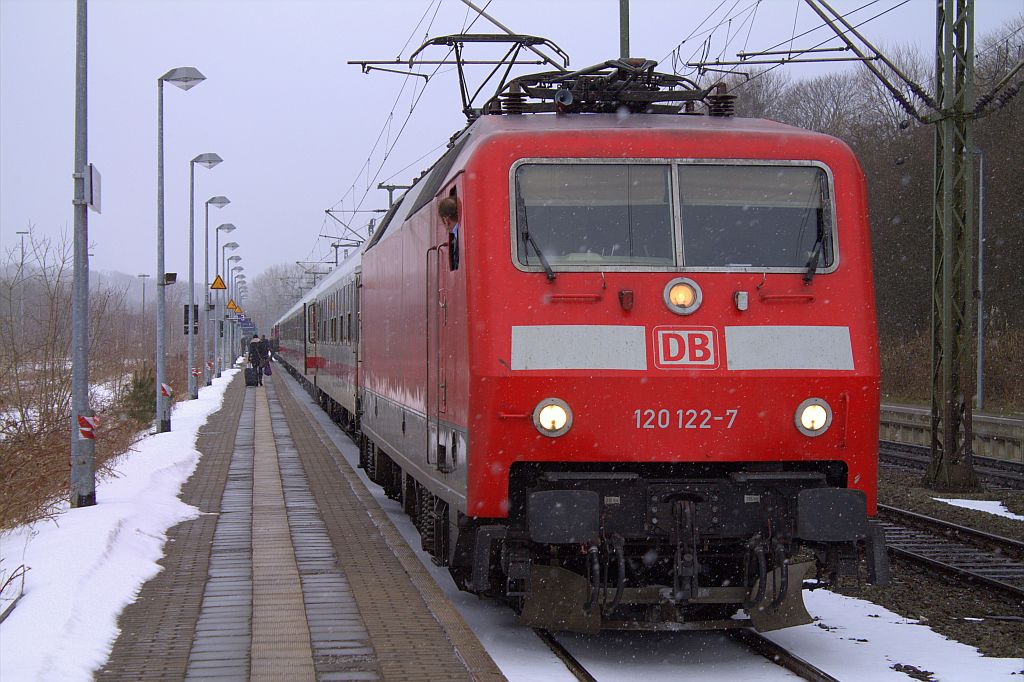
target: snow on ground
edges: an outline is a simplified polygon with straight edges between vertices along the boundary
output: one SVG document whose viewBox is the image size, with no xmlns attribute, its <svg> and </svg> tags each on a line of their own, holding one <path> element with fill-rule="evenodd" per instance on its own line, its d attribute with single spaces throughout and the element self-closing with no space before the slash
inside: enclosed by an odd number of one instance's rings
<svg viewBox="0 0 1024 682">
<path fill-rule="evenodd" d="M 909 680 L 909 676 L 891 669 L 896 663 L 934 672 L 934 681 L 1024 680 L 1024 659 L 984 658 L 975 648 L 953 641 L 910 619 L 906 619 L 870 602 L 819 590 L 804 593 L 808 609 L 817 622 L 768 634 L 770 638 L 842 681 Z M 655 682 L 684 679 L 733 681 L 738 680 L 793 680 L 798 678 L 717 632 L 638 633 L 607 633 L 594 636 L 563 633 L 558 638 L 600 682 L 613 680 Z M 357 473 L 510 681 L 525 682 L 574 679 L 543 643 L 528 629 L 517 625 L 511 609 L 457 590 L 446 568 L 435 566 L 428 554 L 419 550 L 419 535 L 397 501 L 387 499 L 380 487 L 369 482 L 360 468 Z M 303 392 L 295 394 L 308 406 L 352 467 L 358 464 L 358 449 Z"/>
<path fill-rule="evenodd" d="M 986 501 L 966 499 L 955 499 L 931 498 L 937 501 L 949 504 L 955 506 L 988 513 L 1019 521 L 1024 521 L 1024 515 L 1015 514 L 1009 511 L 1001 501 Z"/>
<path fill-rule="evenodd" d="M 114 379 L 104 382 L 90 385 L 90 403 L 92 408 L 98 412 L 108 409 L 118 397 L 118 389 L 125 386 L 131 375 L 129 374 L 119 379 Z"/>
<path fill-rule="evenodd" d="M 25 595 L 0 627 L 0 680 L 87 680 L 106 660 L 117 634 L 116 621 L 121 610 L 135 599 L 143 583 L 158 573 L 168 527 L 198 515 L 198 510 L 177 500 L 182 483 L 193 473 L 200 454 L 194 447 L 198 430 L 221 405 L 226 386 L 237 370 L 229 370 L 210 387 L 201 388 L 199 400 L 176 403 L 172 415 L 172 432 L 146 436 L 114 466 L 119 475 L 97 483 L 97 506 L 79 509 L 64 508 L 54 521 L 43 521 L 0 534 L 0 562 L 7 573 L 24 562 L 30 569 L 25 578 Z"/>
</svg>

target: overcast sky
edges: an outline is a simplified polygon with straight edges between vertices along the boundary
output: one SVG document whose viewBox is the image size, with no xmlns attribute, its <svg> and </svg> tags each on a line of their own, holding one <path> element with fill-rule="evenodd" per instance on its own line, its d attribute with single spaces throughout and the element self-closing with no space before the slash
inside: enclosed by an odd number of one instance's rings
<svg viewBox="0 0 1024 682">
<path fill-rule="evenodd" d="M 449 136 L 464 125 L 454 73 L 441 71 L 423 91 L 423 79 L 380 73 L 364 75 L 346 60 L 405 57 L 429 35 L 458 33 L 473 15 L 460 0 L 191 0 L 90 0 L 89 5 L 89 160 L 102 171 L 102 214 L 89 213 L 92 270 L 155 273 L 157 78 L 174 66 L 195 66 L 208 80 L 188 91 L 164 87 L 167 269 L 187 277 L 189 160 L 202 152 L 217 152 L 225 162 L 212 170 L 196 167 L 197 280 L 202 282 L 203 204 L 210 196 L 225 195 L 233 202 L 224 209 L 210 208 L 211 252 L 214 227 L 230 221 L 249 279 L 272 264 L 328 258 L 333 251 L 319 233 L 342 234 L 324 210 L 387 207 L 387 193 L 374 189 L 378 181 L 405 183 L 429 165 Z M 18 245 L 17 231 L 32 226 L 43 235 L 72 231 L 75 6 L 73 0 L 0 0 L 0 251 Z M 631 0 L 631 54 L 661 60 L 694 31 L 679 52 L 684 59 L 700 48 L 707 30 L 733 15 L 711 35 L 710 54 L 732 58 L 737 50 L 767 49 L 821 23 L 797 0 Z M 577 68 L 618 56 L 618 0 L 492 0 L 486 11 L 517 32 L 546 36 L 564 48 Z M 857 22 L 894 7 L 893 11 L 861 28 L 871 41 L 886 45 L 908 41 L 930 55 L 934 40 L 934 0 L 834 0 L 831 5 L 844 12 L 871 5 L 851 17 Z M 1024 0 L 976 0 L 976 35 L 995 31 L 1024 10 Z M 823 29 L 792 44 L 807 47 L 829 36 Z M 811 67 L 785 67 L 794 79 L 810 74 Z M 497 31 L 483 18 L 472 27 L 473 32 Z M 402 135 L 397 138 L 415 97 L 420 99 Z M 358 213 L 352 224 L 363 225 L 372 214 Z M 444 57 L 445 48 L 433 48 L 432 58 Z"/>
</svg>

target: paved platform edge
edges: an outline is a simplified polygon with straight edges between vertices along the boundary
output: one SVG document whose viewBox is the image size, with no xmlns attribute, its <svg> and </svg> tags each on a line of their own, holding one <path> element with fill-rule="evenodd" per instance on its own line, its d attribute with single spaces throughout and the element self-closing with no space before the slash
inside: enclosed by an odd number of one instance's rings
<svg viewBox="0 0 1024 682">
<path fill-rule="evenodd" d="M 299 400 L 295 392 L 302 389 L 293 378 L 277 375 L 273 381 L 285 389 L 277 392 L 286 413 L 303 419 L 311 425 L 317 440 L 353 493 L 364 507 L 367 515 L 413 584 L 433 618 L 441 628 L 447 640 L 473 679 L 495 681 L 506 679 L 479 640 L 433 578 L 428 572 L 355 471 L 334 444 L 310 410 L 319 409 L 304 400 Z M 296 414 L 295 410 L 302 410 L 302 417 Z"/>
</svg>

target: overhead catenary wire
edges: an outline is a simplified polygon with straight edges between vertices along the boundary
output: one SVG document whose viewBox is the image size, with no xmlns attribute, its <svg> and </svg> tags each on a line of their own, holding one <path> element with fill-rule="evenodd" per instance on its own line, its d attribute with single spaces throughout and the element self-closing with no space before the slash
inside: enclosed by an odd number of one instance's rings
<svg viewBox="0 0 1024 682">
<path fill-rule="evenodd" d="M 903 0 L 895 5 L 876 14 L 854 25 L 853 28 L 859 28 L 889 13 L 910 2 L 910 0 Z M 758 72 L 746 80 L 733 87 L 733 91 L 748 85 L 755 80 L 785 64 L 784 61 Z M 800 53 L 819 48 L 838 37 L 834 35 L 808 48 L 804 48 L 795 52 Z M 845 16 L 849 16 L 878 2 L 881 0 L 873 0 L 850 12 Z M 823 24 L 797 36 L 798 38 L 808 35 L 828 25 Z M 783 45 L 788 41 L 783 41 L 767 49 L 771 50 Z"/>
<path fill-rule="evenodd" d="M 673 73 L 679 73 L 676 62 L 692 60 L 698 53 L 702 53 L 699 61 L 705 61 L 710 53 L 710 41 L 714 33 L 731 21 L 749 14 L 755 15 L 761 0 L 757 0 L 732 14 L 728 13 L 715 25 L 703 31 L 699 30 L 710 21 L 729 0 L 722 0 L 696 28 L 663 58 L 659 61 L 659 65 L 671 56 L 673 60 Z M 774 50 L 798 39 L 812 34 L 829 26 L 823 22 L 816 26 L 783 40 L 766 49 Z M 686 60 L 682 60 L 680 53 L 681 47 L 695 36 L 708 36 L 698 47 L 694 49 Z M 849 12 L 847 16 L 852 16 L 865 9 L 883 0 L 871 0 Z M 895 6 L 857 25 L 858 27 L 910 1 L 904 0 Z M 755 19 L 751 18 L 749 33 L 753 28 Z M 836 39 L 834 33 L 825 42 Z M 794 50 L 799 53 L 807 50 Z M 825 43 L 821 43 L 814 47 L 819 47 Z M 730 11 L 735 10 L 735 3 Z M 699 71 L 695 67 L 691 71 Z"/>
<path fill-rule="evenodd" d="M 388 145 L 375 174 L 367 183 L 366 190 L 355 205 L 356 209 L 361 208 L 370 191 L 374 188 L 386 163 L 409 123 L 418 105 L 426 91 L 426 86 L 430 80 L 440 73 L 446 73 L 453 69 L 448 69 L 441 71 L 442 64 L 438 64 L 429 75 L 423 87 L 411 102 L 410 109 L 393 141 Z M 479 18 L 478 14 L 465 30 L 470 30 Z M 489 0 L 484 7 L 485 11 L 493 0 Z M 455 48 L 450 48 L 445 58 L 453 52 Z"/>
<path fill-rule="evenodd" d="M 396 133 L 392 136 L 394 121 L 400 101 L 406 93 L 410 74 L 405 77 L 387 116 L 365 160 L 360 166 L 353 181 L 343 195 L 331 206 L 331 210 L 336 210 L 347 201 L 351 201 L 355 211 L 361 209 L 369 194 L 374 189 L 383 169 L 400 140 L 425 93 L 427 84 L 435 77 L 450 72 L 451 68 L 445 69 L 439 64 L 427 75 L 422 88 L 417 88 L 414 82 L 408 111 Z M 440 0 L 430 0 L 426 9 L 403 46 L 397 59 L 401 59 L 401 52 L 404 52 L 432 9 L 433 13 L 423 36 L 427 39 L 440 9 Z M 446 144 L 442 142 L 401 170 L 391 175 L 388 180 L 442 147 Z M 482 16 L 479 12 L 467 25 L 468 17 L 463 23 L 463 32 L 470 30 Z M 373 170 L 373 159 L 384 142 L 380 164 Z M 355 197 L 361 178 L 363 182 L 363 191 L 357 201 Z M 321 243 L 318 238 L 310 253 L 316 252 Z M 487 9 L 494 0 L 488 0 L 482 10 Z M 450 48 L 446 56 L 450 56 L 454 48 Z M 417 73 L 421 73 L 422 67 L 418 67 Z M 326 217 L 321 223 L 326 225 Z"/>
</svg>

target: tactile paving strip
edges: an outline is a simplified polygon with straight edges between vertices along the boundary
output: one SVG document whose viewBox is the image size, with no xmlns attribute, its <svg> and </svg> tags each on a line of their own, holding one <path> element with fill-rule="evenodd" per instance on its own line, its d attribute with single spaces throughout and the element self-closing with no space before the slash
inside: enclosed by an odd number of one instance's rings
<svg viewBox="0 0 1024 682">
<path fill-rule="evenodd" d="M 380 680 L 374 652 L 349 583 L 338 567 L 337 559 L 312 494 L 272 382 L 266 382 L 266 390 L 281 476 L 287 513 L 303 595 L 317 679 L 326 682 L 333 680 Z"/>
<path fill-rule="evenodd" d="M 253 497 L 253 626 L 250 681 L 271 682 L 286 679 L 296 682 L 312 682 L 315 678 L 311 645 L 303 598 L 286 509 L 275 441 L 272 429 L 266 391 L 256 391 L 256 434 Z"/>
<path fill-rule="evenodd" d="M 295 445 L 343 571 L 351 586 L 385 680 L 505 680 L 500 670 L 408 546 L 356 474 L 305 409 L 298 404 L 290 391 L 298 389 L 290 378 L 275 376 L 273 381 Z"/>
</svg>

